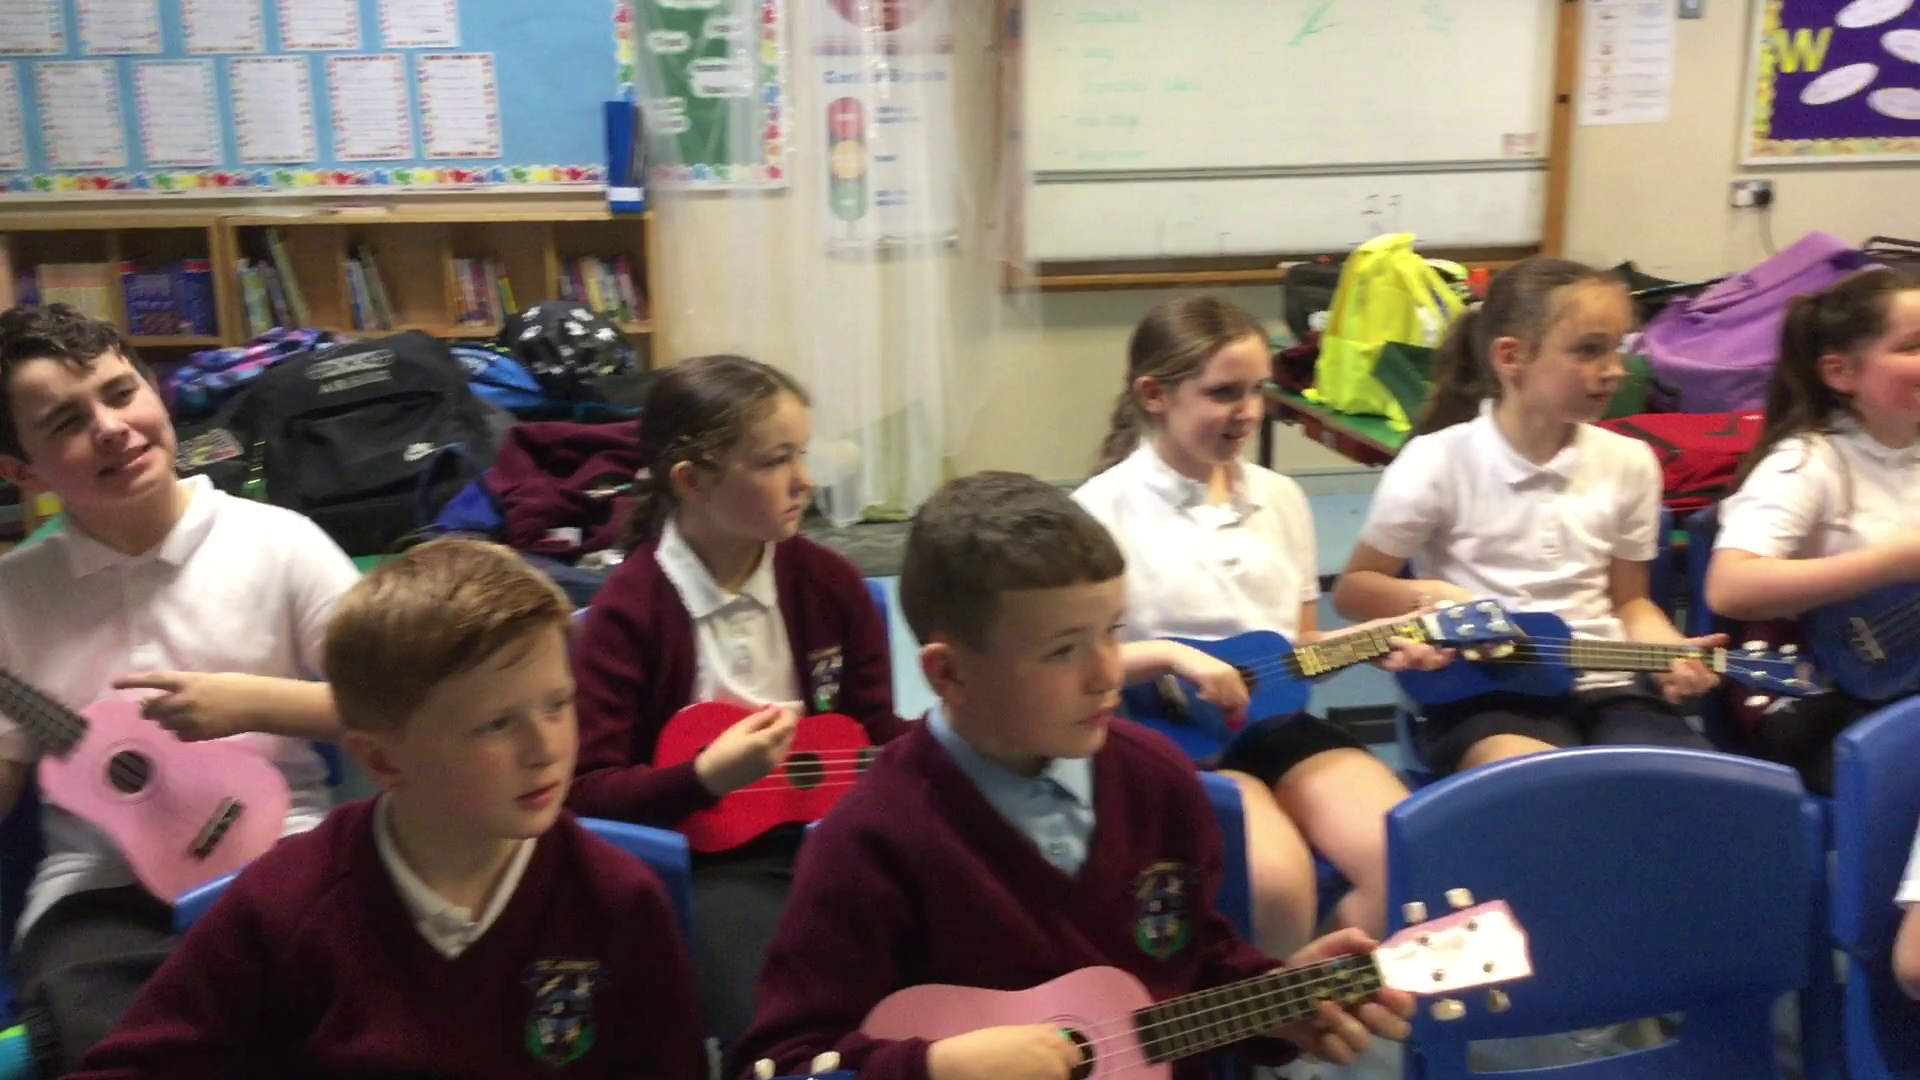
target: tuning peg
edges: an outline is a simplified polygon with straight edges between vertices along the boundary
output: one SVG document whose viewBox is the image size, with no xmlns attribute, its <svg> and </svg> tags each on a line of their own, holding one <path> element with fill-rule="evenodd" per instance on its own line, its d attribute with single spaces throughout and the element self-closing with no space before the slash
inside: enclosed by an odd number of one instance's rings
<svg viewBox="0 0 1920 1080">
<path fill-rule="evenodd" d="M 826 1051 L 815 1057 L 811 1063 L 809 1071 L 810 1075 L 818 1075 L 835 1071 L 839 1069 L 841 1061 L 840 1055 L 833 1051 Z"/>
<path fill-rule="evenodd" d="M 1406 922 L 1410 925 L 1421 923 L 1426 921 L 1428 917 L 1427 907 L 1422 901 L 1406 902 L 1403 906 L 1403 915 Z"/>
<path fill-rule="evenodd" d="M 1788 644 L 1781 647 L 1779 651 L 1782 655 L 1790 657 L 1797 655 L 1799 651 L 1799 646 L 1792 644 Z"/>
<path fill-rule="evenodd" d="M 1495 633 L 1504 634 L 1510 632 L 1513 628 L 1512 624 L 1503 619 L 1495 619 L 1489 624 L 1488 629 Z"/>
<path fill-rule="evenodd" d="M 1449 904 L 1456 909 L 1462 909 L 1473 906 L 1474 900 L 1472 893 L 1463 887 L 1447 890 L 1446 899 Z"/>
<path fill-rule="evenodd" d="M 1466 1011 L 1464 1003 L 1456 999 L 1441 999 L 1433 1003 L 1430 1010 L 1432 1016 L 1436 1021 L 1447 1022 L 1463 1018 Z"/>
<path fill-rule="evenodd" d="M 1492 614 L 1500 610 L 1498 605 L 1490 601 L 1482 601 L 1477 606 L 1478 610 L 1487 614 Z"/>
<path fill-rule="evenodd" d="M 753 1067 L 754 1076 L 759 1080 L 773 1080 L 776 1074 L 776 1067 L 774 1062 L 770 1059 L 763 1058 L 756 1061 Z"/>
<path fill-rule="evenodd" d="M 1755 640 L 1750 640 L 1743 643 L 1742 648 L 1752 652 L 1761 652 L 1765 651 L 1766 645 L 1765 641 Z"/>
<path fill-rule="evenodd" d="M 1464 636 L 1475 634 L 1478 628 L 1473 623 L 1461 623 L 1458 627 L 1458 633 Z"/>
<path fill-rule="evenodd" d="M 1744 699 L 1743 704 L 1749 708 L 1761 708 L 1768 704 L 1771 700 L 1768 696 L 1755 694 Z"/>
<path fill-rule="evenodd" d="M 1507 1011 L 1511 1006 L 1511 1001 L 1507 993 L 1497 987 L 1489 991 L 1488 995 L 1487 1006 L 1490 1012 L 1498 1013 Z"/>
</svg>

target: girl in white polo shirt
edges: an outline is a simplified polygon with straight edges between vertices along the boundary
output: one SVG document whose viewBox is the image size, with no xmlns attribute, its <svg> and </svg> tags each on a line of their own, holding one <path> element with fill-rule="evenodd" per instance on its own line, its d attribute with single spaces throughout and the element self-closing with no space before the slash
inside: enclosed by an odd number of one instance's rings
<svg viewBox="0 0 1920 1080">
<path fill-rule="evenodd" d="M 1633 321 L 1625 288 L 1602 272 L 1565 260 L 1531 257 L 1495 277 L 1483 305 L 1458 319 L 1436 357 L 1434 396 L 1410 440 L 1381 477 L 1360 539 L 1334 595 L 1336 607 L 1351 618 L 1374 618 L 1403 613 L 1424 603 L 1483 598 L 1563 617 L 1577 636 L 1668 644 L 1685 640 L 1649 594 L 1649 563 L 1657 554 L 1662 473 L 1647 445 L 1596 427 L 1624 371 L 1617 349 Z M 1691 660 L 1656 678 L 1662 696 L 1650 695 L 1631 674 L 1581 673 L 1570 696 L 1557 700 L 1497 692 L 1425 710 L 1419 748 L 1428 765 L 1443 773 L 1558 747 L 1593 744 L 1648 744 L 1706 748 L 1673 704 L 1712 687 L 1717 678 Z M 1418 581 L 1397 577 L 1411 560 Z"/>
<path fill-rule="evenodd" d="M 1722 616 L 1743 620 L 1795 618 L 1816 607 L 1846 601 L 1885 585 L 1920 580 L 1920 313 L 1920 282 L 1889 269 L 1865 271 L 1823 291 L 1797 298 L 1788 311 L 1761 438 L 1736 479 L 1740 489 L 1720 507 L 1720 526 L 1705 586 L 1707 605 Z M 1879 704 L 1836 692 L 1774 706 L 1757 718 L 1751 736 L 1756 754 L 1800 769 L 1810 790 L 1830 791 L 1833 737 Z"/>
<path fill-rule="evenodd" d="M 1261 386 L 1272 370 L 1267 335 L 1255 317 L 1221 299 L 1200 297 L 1169 301 L 1154 308 L 1136 328 L 1130 344 L 1127 377 L 1102 454 L 1101 470 L 1073 496 L 1111 530 L 1126 556 L 1128 605 L 1123 636 L 1131 642 L 1164 637 L 1218 639 L 1256 630 L 1277 631 L 1298 645 L 1317 638 L 1317 550 L 1308 502 L 1295 481 L 1240 459 L 1264 415 Z M 1274 955 L 1287 955 L 1313 935 L 1317 900 L 1312 850 L 1325 854 L 1353 885 L 1335 913 L 1341 922 L 1380 935 L 1385 923 L 1384 818 L 1409 793 L 1390 769 L 1342 729 L 1314 716 L 1261 718 L 1237 739 L 1220 766 L 1241 785 L 1246 809 L 1258 944 Z M 1202 697 L 1244 706 L 1246 692 L 1221 694 L 1191 654 L 1180 671 L 1207 688 Z M 1392 662 L 1435 666 L 1445 658 L 1427 646 L 1405 643 Z M 1212 660 L 1217 673 L 1237 682 L 1232 668 Z M 1145 669 L 1130 662 L 1130 678 Z"/>
</svg>

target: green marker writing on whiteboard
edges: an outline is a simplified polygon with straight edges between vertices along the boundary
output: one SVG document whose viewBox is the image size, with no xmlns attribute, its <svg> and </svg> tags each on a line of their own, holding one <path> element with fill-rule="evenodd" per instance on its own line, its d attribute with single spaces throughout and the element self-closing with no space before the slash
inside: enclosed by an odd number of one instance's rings
<svg viewBox="0 0 1920 1080">
<path fill-rule="evenodd" d="M 868 209 L 869 157 L 866 144 L 866 121 L 864 105 L 856 99 L 845 97 L 832 101 L 826 110 L 830 137 L 829 168 L 829 193 L 832 212 L 838 218 L 850 224 L 864 217 Z"/>
</svg>

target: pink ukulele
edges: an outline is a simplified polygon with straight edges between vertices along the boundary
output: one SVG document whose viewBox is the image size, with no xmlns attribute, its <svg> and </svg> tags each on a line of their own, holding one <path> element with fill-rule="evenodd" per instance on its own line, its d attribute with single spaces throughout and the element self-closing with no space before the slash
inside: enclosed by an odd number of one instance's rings
<svg viewBox="0 0 1920 1080">
<path fill-rule="evenodd" d="M 935 985 L 914 986 L 891 995 L 874 1008 L 861 1027 L 862 1034 L 881 1039 L 919 1038 L 938 1040 L 1000 1025 L 1057 1024 L 1081 1049 L 1084 1058 L 1074 1080 L 1126 1077 L 1130 1080 L 1168 1080 L 1172 1061 L 1213 1051 L 1310 1016 L 1320 1002 L 1361 1003 L 1387 987 L 1425 996 L 1508 982 L 1532 975 L 1526 935 L 1505 903 L 1496 900 L 1400 931 L 1369 956 L 1347 956 L 1300 968 L 1279 971 L 1155 1004 L 1135 977 L 1112 967 L 1087 968 L 1025 991 L 1004 992 Z M 1463 1002 L 1444 998 L 1431 1008 L 1436 1019 L 1451 1020 L 1465 1015 Z M 1489 1007 L 1499 1012 L 1509 1005 L 1503 990 L 1490 992 Z M 1448 894 L 1457 907 L 1473 902 L 1463 889 Z"/>
<path fill-rule="evenodd" d="M 105 698 L 77 714 L 11 673 L 0 668 L 0 709 L 46 749 L 38 770 L 42 798 L 94 824 L 113 840 L 144 887 L 169 904 L 196 886 L 237 871 L 271 847 L 280 837 L 291 801 L 283 774 L 266 756 L 242 743 L 216 742 L 185 743 L 141 714 L 139 701 L 124 697 Z"/>
</svg>

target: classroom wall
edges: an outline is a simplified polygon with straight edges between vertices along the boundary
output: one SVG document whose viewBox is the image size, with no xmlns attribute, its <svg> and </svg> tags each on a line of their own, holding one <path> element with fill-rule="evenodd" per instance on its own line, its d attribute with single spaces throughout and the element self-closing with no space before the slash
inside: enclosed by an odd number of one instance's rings
<svg viewBox="0 0 1920 1080">
<path fill-rule="evenodd" d="M 1568 242 L 1570 255 L 1609 265 L 1630 257 L 1649 272 L 1684 278 L 1710 275 L 1758 262 L 1765 254 L 1755 213 L 1728 208 L 1728 184 L 1734 176 L 1767 175 L 1777 181 L 1772 233 L 1781 245 L 1816 227 L 1856 241 L 1873 232 L 1919 233 L 1920 167 L 1739 170 L 1735 151 L 1751 4 L 1745 0 L 1708 0 L 1706 18 L 1679 22 L 1677 72 L 1672 118 L 1662 125 L 1576 129 Z M 1003 300 L 995 293 L 985 207 L 974 201 L 966 210 L 967 230 L 958 251 L 938 256 L 963 269 L 961 295 L 991 317 L 969 328 L 965 392 L 978 408 L 951 464 L 955 472 L 1007 467 L 1061 481 L 1086 475 L 1122 376 L 1126 338 L 1141 313 L 1172 291 L 1050 294 Z M 732 197 L 660 202 L 665 266 L 661 299 L 674 311 L 668 356 L 752 342 L 773 362 L 785 362 L 780 312 L 791 309 L 787 297 L 741 287 L 738 260 L 759 252 L 824 280 L 848 271 L 824 253 L 799 253 L 782 238 L 791 199 L 819 197 L 813 185 L 802 182 L 786 195 L 763 196 L 743 220 Z M 990 200 L 994 65 L 985 20 L 963 19 L 957 29 L 959 119 L 971 167 L 965 186 L 977 200 Z M 1329 468 L 1331 455 L 1300 439 L 1282 439 L 1279 468 Z M 1224 293 L 1263 318 L 1279 319 L 1279 288 L 1243 288 Z M 808 116 L 803 94 L 796 94 L 796 113 Z M 759 330 L 745 334 L 741 320 L 754 320 Z M 802 154 L 819 153 L 803 141 Z"/>
</svg>

